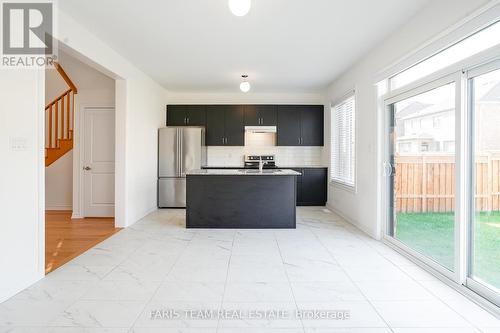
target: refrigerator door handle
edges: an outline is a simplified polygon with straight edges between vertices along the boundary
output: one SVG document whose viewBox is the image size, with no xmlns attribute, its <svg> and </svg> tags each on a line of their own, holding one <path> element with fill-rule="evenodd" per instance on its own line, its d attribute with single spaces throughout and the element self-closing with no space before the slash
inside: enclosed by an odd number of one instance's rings
<svg viewBox="0 0 500 333">
<path fill-rule="evenodd" d="M 183 144 L 184 146 L 183 137 L 184 133 L 183 129 L 179 129 L 179 139 L 180 143 L 178 152 L 179 156 L 179 177 L 183 177 L 184 165 L 183 167 L 184 149 Z"/>
<path fill-rule="evenodd" d="M 175 132 L 176 140 L 177 150 L 175 154 L 175 158 L 177 162 L 177 168 L 176 177 L 179 177 L 181 174 L 181 156 L 182 156 L 180 152 L 181 150 L 181 136 L 180 129 L 176 129 L 176 134 Z"/>
</svg>

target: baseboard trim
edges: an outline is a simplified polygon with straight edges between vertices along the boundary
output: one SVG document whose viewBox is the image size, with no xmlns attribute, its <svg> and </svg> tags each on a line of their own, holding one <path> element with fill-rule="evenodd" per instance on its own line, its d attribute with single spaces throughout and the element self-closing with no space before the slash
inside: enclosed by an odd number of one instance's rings
<svg viewBox="0 0 500 333">
<path fill-rule="evenodd" d="M 353 226 L 362 232 L 366 234 L 372 238 L 376 240 L 380 240 L 380 238 L 378 238 L 374 235 L 373 235 L 372 231 L 365 228 L 366 227 L 361 226 L 354 220 L 349 217 L 348 217 L 342 212 L 336 209 L 329 204 L 327 202 L 326 207 L 327 208 L 344 219 Z"/>
<path fill-rule="evenodd" d="M 47 211 L 72 211 L 72 206 L 70 205 L 49 205 L 45 207 L 46 212 Z"/>
</svg>

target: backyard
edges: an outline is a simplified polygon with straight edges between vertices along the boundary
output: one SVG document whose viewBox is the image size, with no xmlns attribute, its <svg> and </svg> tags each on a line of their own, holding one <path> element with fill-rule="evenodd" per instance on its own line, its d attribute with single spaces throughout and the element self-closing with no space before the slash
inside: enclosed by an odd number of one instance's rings
<svg viewBox="0 0 500 333">
<path fill-rule="evenodd" d="M 454 244 L 454 217 L 453 213 L 398 213 L 397 216 L 396 238 L 416 250 L 428 256 L 448 268 L 453 269 L 454 263 L 453 250 Z M 484 212 L 477 214 L 475 226 L 474 254 L 473 273 L 474 277 L 478 278 L 495 287 L 500 289 L 500 211 L 496 211 L 488 213 Z"/>
</svg>

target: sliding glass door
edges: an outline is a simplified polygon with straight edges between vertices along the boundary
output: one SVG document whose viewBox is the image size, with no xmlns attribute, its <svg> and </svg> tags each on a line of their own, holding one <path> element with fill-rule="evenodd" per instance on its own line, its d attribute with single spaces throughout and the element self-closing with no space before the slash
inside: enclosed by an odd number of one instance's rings
<svg viewBox="0 0 500 333">
<path fill-rule="evenodd" d="M 472 141 L 471 145 L 472 157 L 470 165 L 471 173 L 471 194 L 470 203 L 471 209 L 470 220 L 470 244 L 469 248 L 470 260 L 468 273 L 470 281 L 470 285 L 488 293 L 493 293 L 497 295 L 500 291 L 500 63 L 498 67 L 489 65 L 472 71 L 468 79 L 470 100 Z"/>
<path fill-rule="evenodd" d="M 405 246 L 449 271 L 454 271 L 455 261 L 455 174 L 456 82 L 448 82 L 443 84 L 438 83 L 396 98 L 389 105 L 391 127 L 389 145 L 391 165 L 390 190 L 390 208 L 389 235 Z"/>
<path fill-rule="evenodd" d="M 469 288 L 496 305 L 500 306 L 500 60 L 447 76 L 385 96 L 387 141 L 385 157 L 387 224 L 385 240 L 459 284 Z"/>
</svg>

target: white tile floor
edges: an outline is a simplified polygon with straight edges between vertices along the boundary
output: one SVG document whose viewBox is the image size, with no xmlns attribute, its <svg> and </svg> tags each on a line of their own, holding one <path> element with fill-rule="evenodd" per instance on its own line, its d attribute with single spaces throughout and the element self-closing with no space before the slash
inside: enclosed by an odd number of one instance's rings
<svg viewBox="0 0 500 333">
<path fill-rule="evenodd" d="M 37 284 L 0 305 L 0 332 L 139 332 L 228 333 L 232 332 L 259 333 L 395 332 L 400 333 L 426 332 L 431 333 L 500 332 L 500 321 L 386 246 L 369 238 L 334 214 L 321 208 L 299 208 L 298 213 L 298 228 L 294 230 L 185 230 L 183 210 L 164 210 L 153 213 L 132 227 L 122 231 L 49 275 Z M 220 309 L 241 310 L 243 315 L 269 310 L 287 311 L 286 315 L 273 319 L 230 318 L 228 312 L 224 318 L 151 318 L 152 311 Z M 316 310 L 324 314 L 333 311 L 349 311 L 350 318 L 345 320 L 301 319 L 295 315 L 298 309 Z"/>
</svg>

